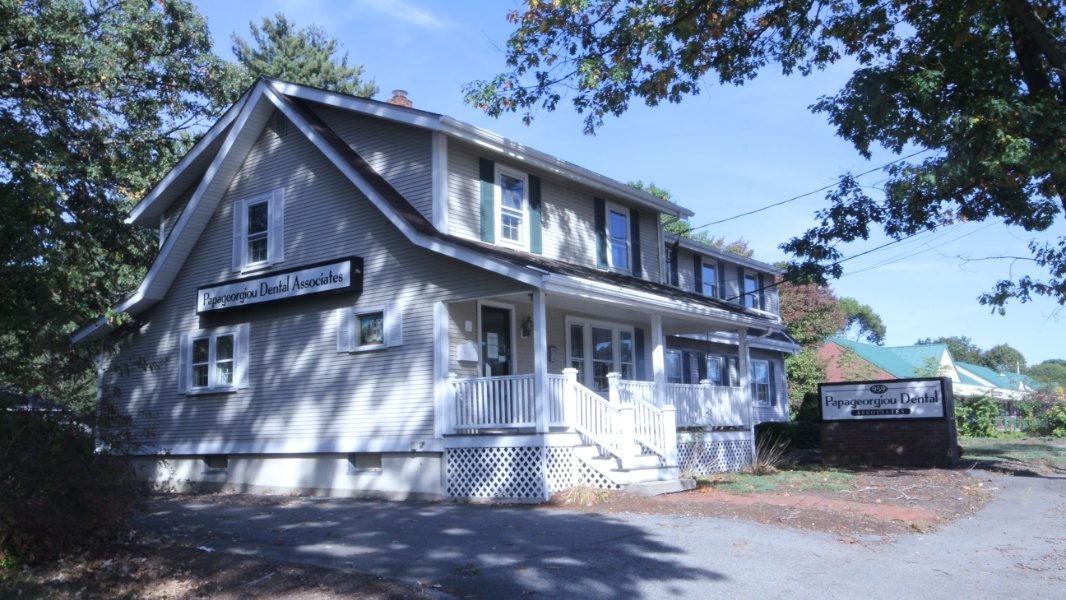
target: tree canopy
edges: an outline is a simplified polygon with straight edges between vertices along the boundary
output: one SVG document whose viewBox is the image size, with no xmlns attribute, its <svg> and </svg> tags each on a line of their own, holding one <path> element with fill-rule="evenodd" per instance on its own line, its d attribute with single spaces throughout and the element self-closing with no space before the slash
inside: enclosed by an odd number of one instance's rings
<svg viewBox="0 0 1066 600">
<path fill-rule="evenodd" d="M 336 53 L 336 43 L 317 27 L 295 30 L 282 15 L 253 31 L 257 49 L 235 37 L 243 67 L 224 62 L 212 52 L 206 21 L 189 0 L 113 0 L 102 4 L 71 0 L 0 0 L 0 215 L 0 388 L 48 396 L 55 400 L 92 403 L 96 371 L 90 366 L 97 349 L 88 344 L 72 347 L 67 338 L 75 327 L 98 317 L 138 285 L 157 248 L 157 239 L 124 222 L 130 208 L 183 156 L 207 125 L 260 74 L 293 79 L 309 85 L 369 96 L 378 89 L 371 83 L 360 83 L 361 67 L 350 67 Z"/>
<path fill-rule="evenodd" d="M 374 80 L 365 82 L 361 80 L 363 69 L 362 65 L 347 65 L 348 54 L 339 54 L 340 43 L 334 38 L 329 37 L 325 29 L 315 25 L 297 29 L 295 24 L 290 22 L 284 14 L 278 12 L 273 19 L 263 17 L 259 26 L 250 21 L 249 26 L 254 46 L 235 32 L 232 35 L 232 50 L 243 70 L 245 88 L 258 76 L 265 76 L 342 93 L 369 98 L 373 97 L 379 90 Z"/>
<path fill-rule="evenodd" d="M 189 130 L 216 114 L 218 93 L 229 85 L 224 64 L 212 54 L 205 21 L 190 2 L 177 0 L 161 3 L 127 0 L 91 4 L 78 1 L 0 0 L 0 212 L 0 383 L 33 392 L 68 375 L 83 373 L 84 362 L 72 362 L 67 336 L 75 325 L 101 314 L 135 283 L 152 256 L 153 242 L 122 222 L 131 206 L 189 147 Z"/>
<path fill-rule="evenodd" d="M 840 298 L 840 308 L 846 318 L 846 322 L 839 335 L 855 341 L 863 341 L 878 345 L 883 345 L 887 331 L 881 317 L 868 305 L 863 304 L 852 298 Z"/>
<path fill-rule="evenodd" d="M 702 92 L 707 80 L 740 85 L 773 63 L 784 73 L 807 74 L 847 57 L 859 66 L 843 89 L 813 105 L 865 157 L 878 145 L 898 154 L 914 147 L 933 151 L 919 162 L 896 162 L 888 167 L 882 197 L 874 198 L 849 175 L 827 197 L 829 206 L 817 213 L 819 224 L 782 246 L 796 256 L 795 269 L 821 280 L 842 275 L 840 243 L 866 238 L 876 229 L 897 240 L 953 222 L 993 219 L 1030 231 L 1044 231 L 1059 220 L 1066 198 L 1066 64 L 1066 14 L 1056 0 L 948 0 L 941 2 L 869 0 L 561 0 L 531 3 L 508 17 L 517 26 L 507 43 L 505 73 L 467 85 L 466 100 L 494 116 L 519 111 L 528 123 L 537 109 L 555 110 L 565 96 L 585 118 L 586 133 L 602 126 L 604 115 L 621 115 L 635 98 L 651 106 Z M 998 282 L 979 302 L 1001 309 L 1011 298 L 1024 302 L 1039 294 L 1066 304 L 1066 237 L 1054 243 L 1031 242 L 1029 260 L 1039 272 Z"/>
</svg>

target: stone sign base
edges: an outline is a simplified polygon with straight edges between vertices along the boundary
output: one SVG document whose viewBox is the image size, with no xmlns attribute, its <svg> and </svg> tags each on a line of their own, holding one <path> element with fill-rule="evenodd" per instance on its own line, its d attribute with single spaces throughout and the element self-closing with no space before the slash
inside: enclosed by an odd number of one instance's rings
<svg viewBox="0 0 1066 600">
<path fill-rule="evenodd" d="M 821 423 L 822 464 L 831 465 L 908 466 L 913 467 L 952 467 L 958 464 L 960 456 L 954 419 L 940 419 L 905 421 L 901 420 L 855 421 L 827 421 Z"/>
</svg>

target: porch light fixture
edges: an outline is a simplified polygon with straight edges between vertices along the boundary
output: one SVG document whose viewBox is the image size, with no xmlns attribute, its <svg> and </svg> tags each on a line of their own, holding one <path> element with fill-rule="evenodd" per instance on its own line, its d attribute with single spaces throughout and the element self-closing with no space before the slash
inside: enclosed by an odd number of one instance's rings
<svg viewBox="0 0 1066 600">
<path fill-rule="evenodd" d="M 520 330 L 520 334 L 523 339 L 528 338 L 531 334 L 533 330 L 533 324 L 531 316 L 527 316 L 521 324 Z"/>
</svg>

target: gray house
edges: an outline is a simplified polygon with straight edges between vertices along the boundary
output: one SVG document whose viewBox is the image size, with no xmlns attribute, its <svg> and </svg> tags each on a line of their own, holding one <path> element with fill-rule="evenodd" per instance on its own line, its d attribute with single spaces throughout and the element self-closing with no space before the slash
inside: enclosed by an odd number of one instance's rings
<svg viewBox="0 0 1066 600">
<path fill-rule="evenodd" d="M 686 217 L 691 212 L 616 181 L 442 115 L 261 78 L 130 214 L 133 224 L 159 229 L 160 251 L 141 286 L 115 309 L 133 316 L 133 328 L 113 332 L 104 318 L 77 331 L 75 341 L 108 334 L 125 336 L 122 352 L 102 364 L 101 389 L 120 389 L 123 404 L 153 436 L 145 439 L 144 471 L 161 485 L 220 484 L 227 488 L 392 497 L 483 498 L 535 501 L 578 483 L 615 488 L 639 481 L 676 479 L 679 473 L 739 469 L 753 459 L 752 427 L 759 420 L 788 419 L 782 355 L 796 350 L 778 317 L 773 267 L 663 233 L 659 216 Z M 117 367 L 133 359 L 154 364 L 152 371 Z"/>
</svg>

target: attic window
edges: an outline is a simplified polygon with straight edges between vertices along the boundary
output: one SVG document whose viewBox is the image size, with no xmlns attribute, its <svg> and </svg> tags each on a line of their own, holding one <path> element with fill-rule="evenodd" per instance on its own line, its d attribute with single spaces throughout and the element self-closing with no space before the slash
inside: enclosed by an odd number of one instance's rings
<svg viewBox="0 0 1066 600">
<path fill-rule="evenodd" d="M 234 217 L 233 270 L 240 272 L 254 270 L 270 266 L 283 261 L 284 242 L 283 238 L 284 228 L 283 211 L 284 207 L 283 190 L 279 189 L 271 193 L 236 201 L 234 205 Z"/>
</svg>

